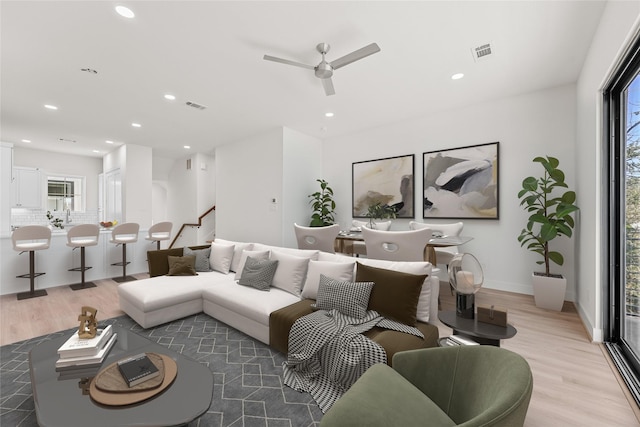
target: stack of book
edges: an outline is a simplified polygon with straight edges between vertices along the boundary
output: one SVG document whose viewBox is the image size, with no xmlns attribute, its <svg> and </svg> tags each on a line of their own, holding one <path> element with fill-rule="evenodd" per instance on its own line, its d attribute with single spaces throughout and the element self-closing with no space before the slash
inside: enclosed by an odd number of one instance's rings
<svg viewBox="0 0 640 427">
<path fill-rule="evenodd" d="M 160 375 L 160 371 L 151 360 L 146 353 L 141 353 L 125 359 L 118 361 L 117 365 L 123 378 L 129 387 L 133 387 L 137 385 Z"/>
<path fill-rule="evenodd" d="M 467 345 L 479 345 L 479 343 L 465 337 L 464 337 L 457 335 L 452 335 L 448 337 L 446 341 L 446 345 L 450 346 Z"/>
<path fill-rule="evenodd" d="M 77 330 L 58 350 L 59 359 L 56 362 L 55 369 L 59 374 L 59 378 L 77 378 L 96 375 L 109 351 L 115 343 L 117 334 L 113 333 L 113 329 L 110 324 L 103 329 L 98 329 L 98 332 L 94 338 L 86 339 L 79 338 Z"/>
</svg>

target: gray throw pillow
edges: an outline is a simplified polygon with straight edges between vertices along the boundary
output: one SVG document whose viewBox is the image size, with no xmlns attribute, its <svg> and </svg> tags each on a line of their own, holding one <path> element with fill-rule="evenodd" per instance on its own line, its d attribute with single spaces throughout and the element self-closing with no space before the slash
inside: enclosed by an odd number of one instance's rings
<svg viewBox="0 0 640 427">
<path fill-rule="evenodd" d="M 185 247 L 183 251 L 184 256 L 196 256 L 195 267 L 195 271 L 200 272 L 207 272 L 212 271 L 210 267 L 210 261 L 209 261 L 211 249 L 210 247 L 205 249 L 195 250 Z"/>
<path fill-rule="evenodd" d="M 278 265 L 278 260 L 259 260 L 251 257 L 247 257 L 240 277 L 238 281 L 238 284 L 251 287 L 265 291 L 269 291 Z"/>
<path fill-rule="evenodd" d="M 371 292 L 374 286 L 374 282 L 343 282 L 335 280 L 322 274 L 321 273 L 315 309 L 329 310 L 336 309 L 346 315 L 357 318 L 363 318 L 366 314 L 367 309 Z"/>
</svg>

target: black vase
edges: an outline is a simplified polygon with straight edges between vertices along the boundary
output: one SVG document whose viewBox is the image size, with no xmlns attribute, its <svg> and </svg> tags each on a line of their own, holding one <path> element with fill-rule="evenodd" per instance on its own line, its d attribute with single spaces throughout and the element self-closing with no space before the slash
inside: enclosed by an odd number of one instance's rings
<svg viewBox="0 0 640 427">
<path fill-rule="evenodd" d="M 472 319 L 474 318 L 475 306 L 475 294 L 468 294 L 460 293 L 456 292 L 456 313 L 457 317 Z"/>
</svg>

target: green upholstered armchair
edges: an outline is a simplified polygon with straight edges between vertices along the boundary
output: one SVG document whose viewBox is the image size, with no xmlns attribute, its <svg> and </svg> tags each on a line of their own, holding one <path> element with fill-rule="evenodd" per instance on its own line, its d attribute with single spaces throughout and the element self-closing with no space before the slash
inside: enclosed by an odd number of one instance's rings
<svg viewBox="0 0 640 427">
<path fill-rule="evenodd" d="M 519 355 L 507 350 L 491 346 L 457 346 L 404 351 L 393 355 L 393 369 L 384 364 L 374 365 L 337 401 L 321 420 L 321 427 L 344 426 L 466 426 L 523 426 L 532 391 L 533 380 L 529 364 Z"/>
</svg>

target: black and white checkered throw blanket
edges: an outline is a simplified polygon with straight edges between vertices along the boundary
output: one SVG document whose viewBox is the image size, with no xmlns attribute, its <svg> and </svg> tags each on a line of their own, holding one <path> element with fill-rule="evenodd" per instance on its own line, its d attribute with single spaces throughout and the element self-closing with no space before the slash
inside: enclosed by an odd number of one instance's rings
<svg viewBox="0 0 640 427">
<path fill-rule="evenodd" d="M 344 315 L 337 310 L 319 310 L 297 320 L 290 331 L 288 348 L 289 352 L 287 361 L 283 362 L 284 374 L 284 383 L 293 389 L 310 393 L 323 412 L 327 411 L 340 396 L 371 366 L 377 363 L 386 363 L 386 354 L 383 347 L 361 334 L 376 326 L 412 334 L 423 338 L 422 333 L 415 328 L 384 318 L 374 311 L 367 311 L 366 316 L 360 319 Z"/>
</svg>

